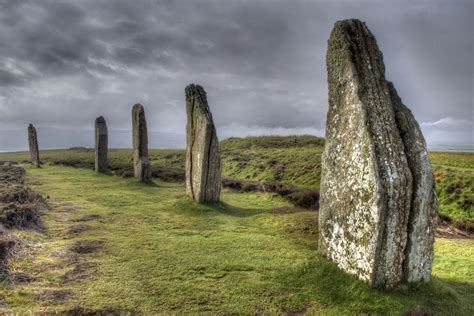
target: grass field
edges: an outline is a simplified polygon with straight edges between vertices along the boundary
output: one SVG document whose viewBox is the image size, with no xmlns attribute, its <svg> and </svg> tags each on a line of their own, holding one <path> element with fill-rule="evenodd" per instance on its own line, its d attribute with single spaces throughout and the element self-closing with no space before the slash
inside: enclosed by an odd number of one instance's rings
<svg viewBox="0 0 474 316">
<path fill-rule="evenodd" d="M 145 313 L 276 314 L 296 315 L 301 313 L 342 315 L 367 314 L 398 315 L 423 305 L 439 315 L 474 315 L 474 240 L 436 239 L 432 282 L 416 286 L 401 285 L 391 292 L 370 289 L 363 283 L 344 273 L 317 254 L 317 212 L 294 208 L 278 196 L 261 193 L 240 193 L 224 190 L 221 205 L 201 206 L 185 197 L 182 183 L 157 182 L 155 186 L 143 185 L 134 180 L 98 174 L 90 170 L 47 165 L 41 169 L 27 167 L 28 185 L 48 198 L 51 209 L 43 213 L 44 230 L 14 230 L 23 245 L 9 263 L 11 281 L 2 283 L 0 288 L 1 308 L 21 313 L 73 311 L 77 313 L 100 311 L 107 313 L 124 311 Z"/>
<path fill-rule="evenodd" d="M 223 175 L 228 178 L 252 181 L 269 181 L 313 189 L 319 189 L 321 170 L 320 161 L 324 143 L 323 139 L 312 136 L 290 136 L 286 137 L 269 136 L 265 137 L 231 138 L 221 142 L 220 146 L 223 163 Z M 448 218 L 459 228 L 474 231 L 474 153 L 436 152 L 431 152 L 430 157 L 436 180 L 440 214 Z M 150 150 L 150 157 L 153 167 L 155 176 L 168 180 L 182 180 L 184 176 L 184 164 L 185 154 L 183 150 Z M 50 150 L 41 152 L 41 159 L 48 163 L 56 163 L 93 168 L 94 154 L 93 150 Z M 113 171 L 117 174 L 131 174 L 132 162 L 132 155 L 131 150 L 123 149 L 111 149 L 109 153 L 109 162 Z M 20 153 L 0 153 L 0 160 L 6 160 L 27 161 L 30 157 L 27 152 Z"/>
<path fill-rule="evenodd" d="M 458 227 L 474 231 L 474 153 L 448 153 L 432 152 L 430 156 L 434 171 L 441 214 L 450 218 Z"/>
</svg>

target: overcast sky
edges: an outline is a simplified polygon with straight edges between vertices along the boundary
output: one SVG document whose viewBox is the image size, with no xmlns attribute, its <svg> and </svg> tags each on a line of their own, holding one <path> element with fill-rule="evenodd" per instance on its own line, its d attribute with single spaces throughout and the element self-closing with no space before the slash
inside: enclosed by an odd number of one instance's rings
<svg viewBox="0 0 474 316">
<path fill-rule="evenodd" d="M 93 145 L 93 139 L 80 139 L 81 131 L 92 131 L 95 117 L 103 115 L 114 134 L 113 145 L 122 147 L 131 144 L 127 132 L 131 127 L 131 108 L 134 103 L 142 103 L 145 107 L 149 129 L 162 137 L 181 135 L 185 132 L 185 111 L 184 88 L 189 83 L 199 83 L 205 88 L 220 138 L 253 134 L 311 134 L 323 136 L 327 106 L 327 90 L 325 57 L 328 37 L 335 21 L 347 18 L 358 18 L 365 21 L 375 36 L 384 55 L 387 79 L 393 81 L 404 103 L 413 111 L 430 144 L 468 144 L 473 142 L 473 45 L 473 1 L 415 1 L 336 1 L 190 0 L 186 1 L 108 0 L 57 1 L 47 0 L 0 0 L 0 149 L 11 146 L 12 130 L 25 131 L 28 123 L 36 125 L 40 136 L 48 131 L 67 136 L 69 145 Z M 17 143 L 26 145 L 23 133 Z M 152 142 L 159 147 L 168 142 Z M 48 146 L 63 146 L 59 142 Z"/>
</svg>

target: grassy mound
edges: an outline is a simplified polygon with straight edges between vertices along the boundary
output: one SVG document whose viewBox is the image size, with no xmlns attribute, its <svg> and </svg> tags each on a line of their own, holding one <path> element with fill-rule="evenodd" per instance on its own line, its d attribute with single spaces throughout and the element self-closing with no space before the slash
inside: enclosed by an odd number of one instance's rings
<svg viewBox="0 0 474 316">
<path fill-rule="evenodd" d="M 319 189 L 320 175 L 320 158 L 323 150 L 324 140 L 320 138 L 312 136 L 289 136 L 285 137 L 269 136 L 267 137 L 251 137 L 239 139 L 233 138 L 221 142 L 221 149 L 224 168 L 223 173 L 226 177 L 244 180 L 274 182 L 315 189 Z"/>
<path fill-rule="evenodd" d="M 251 136 L 244 138 L 240 138 L 234 137 L 226 139 L 220 142 L 221 149 L 222 148 L 230 150 L 235 150 L 255 148 L 273 148 L 316 147 L 320 148 L 324 146 L 324 139 L 315 136 L 307 135 L 303 135 L 299 136 Z"/>
</svg>

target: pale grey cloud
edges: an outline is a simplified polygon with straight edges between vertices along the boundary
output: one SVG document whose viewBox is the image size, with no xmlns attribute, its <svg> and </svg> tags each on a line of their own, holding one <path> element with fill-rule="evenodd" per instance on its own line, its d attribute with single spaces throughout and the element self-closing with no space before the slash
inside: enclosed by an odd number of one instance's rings
<svg viewBox="0 0 474 316">
<path fill-rule="evenodd" d="M 463 146 L 471 151 L 474 151 L 474 128 L 472 119 L 457 119 L 450 117 L 446 117 L 435 121 L 422 122 L 420 125 L 424 132 L 424 135 L 428 143 L 432 145 L 445 144 Z"/>
<path fill-rule="evenodd" d="M 437 128 L 453 130 L 464 130 L 468 131 L 470 128 L 472 132 L 472 121 L 471 121 L 467 119 L 455 119 L 451 117 L 447 117 L 431 122 L 423 122 L 421 123 L 421 127 L 430 128 Z"/>
</svg>

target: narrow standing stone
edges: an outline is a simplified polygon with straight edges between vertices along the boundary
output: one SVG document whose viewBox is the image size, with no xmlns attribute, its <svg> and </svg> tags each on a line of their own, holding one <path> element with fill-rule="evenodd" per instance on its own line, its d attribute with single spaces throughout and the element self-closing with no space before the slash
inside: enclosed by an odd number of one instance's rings
<svg viewBox="0 0 474 316">
<path fill-rule="evenodd" d="M 95 172 L 106 172 L 108 167 L 107 157 L 108 145 L 108 134 L 106 122 L 104 118 L 101 116 L 95 120 Z"/>
<path fill-rule="evenodd" d="M 39 151 L 37 135 L 35 127 L 31 124 L 29 124 L 28 129 L 28 134 L 29 148 L 31 157 L 31 161 L 34 166 L 40 167 L 41 162 L 40 161 L 39 155 Z"/>
<path fill-rule="evenodd" d="M 358 20 L 344 20 L 336 23 L 329 39 L 327 57 L 329 96 L 329 108 L 327 119 L 325 150 L 322 159 L 321 200 L 319 217 L 320 233 L 320 252 L 335 261 L 340 268 L 377 287 L 392 288 L 404 277 L 411 281 L 428 280 L 431 272 L 433 216 L 436 212 L 436 207 L 433 203 L 433 183 L 423 138 L 416 122 L 408 109 L 402 105 L 393 87 L 385 80 L 383 58 L 375 39 L 364 23 Z M 420 231 L 425 231 L 429 235 L 421 236 Z"/>
<path fill-rule="evenodd" d="M 190 84 L 185 89 L 187 113 L 187 124 L 186 128 L 187 136 L 186 165 L 186 191 L 189 196 L 200 203 L 211 203 L 218 202 L 220 197 L 221 183 L 221 163 L 218 146 L 218 141 L 215 128 L 210 110 L 207 101 L 206 93 L 202 87 L 194 84 Z"/>
<path fill-rule="evenodd" d="M 140 104 L 135 104 L 132 109 L 132 123 L 134 162 L 134 176 L 144 183 L 152 181 L 151 173 L 151 169 L 148 154 L 148 145 L 147 128 L 144 107 Z"/>
</svg>

